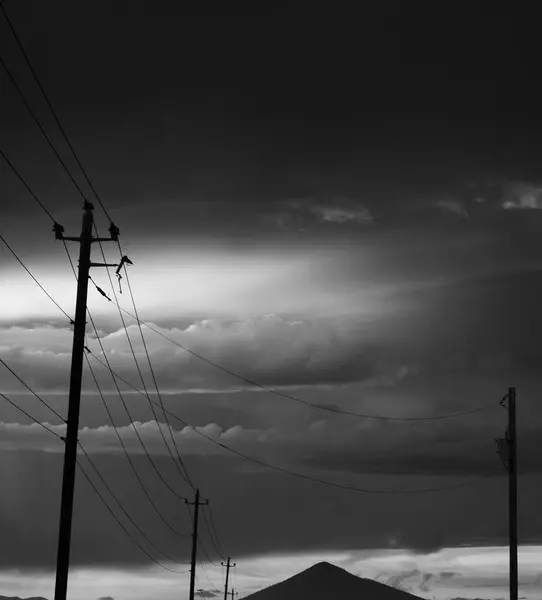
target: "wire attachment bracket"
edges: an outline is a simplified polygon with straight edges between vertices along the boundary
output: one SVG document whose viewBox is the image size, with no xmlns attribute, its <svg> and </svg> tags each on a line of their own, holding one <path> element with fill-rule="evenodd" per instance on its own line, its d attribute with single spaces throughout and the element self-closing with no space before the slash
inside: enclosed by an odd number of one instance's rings
<svg viewBox="0 0 542 600">
<path fill-rule="evenodd" d="M 122 293 L 122 291 L 121 282 L 122 276 L 120 272 L 123 266 L 127 264 L 129 265 L 133 265 L 133 262 L 125 255 L 123 255 L 120 262 L 117 267 L 116 271 L 116 275 L 118 280 L 119 288 L 119 293 L 123 294 Z"/>
</svg>

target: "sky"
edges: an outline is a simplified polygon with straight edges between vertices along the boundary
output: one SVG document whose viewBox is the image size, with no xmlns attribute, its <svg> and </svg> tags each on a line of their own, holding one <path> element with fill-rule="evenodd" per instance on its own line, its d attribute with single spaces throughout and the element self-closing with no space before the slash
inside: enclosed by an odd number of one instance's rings
<svg viewBox="0 0 542 600">
<path fill-rule="evenodd" d="M 188 576 L 160 568 L 187 571 L 191 517 L 180 497 L 194 498 L 174 463 L 173 438 L 192 481 L 209 500 L 221 547 L 214 549 L 209 508 L 202 508 L 200 588 L 211 598 L 223 585 L 223 557 L 236 560 L 235 587 L 242 597 L 323 560 L 434 600 L 507 597 L 507 480 L 493 441 L 504 434 L 507 412 L 498 405 L 510 386 L 517 388 L 518 416 L 520 579 L 523 598 L 540 598 L 542 546 L 540 438 L 542 423 L 539 337 L 541 333 L 542 132 L 536 19 L 526 8 L 419 3 L 368 3 L 357 14 L 184 12 L 177 3 L 4 0 L 4 6 L 71 142 L 119 231 L 123 251 L 130 259 L 129 280 L 143 328 L 89 285 L 88 303 L 98 334 L 87 324 L 89 356 L 103 399 L 85 362 L 79 439 L 103 478 L 80 456 L 94 484 L 146 554 L 124 533 L 79 471 L 76 486 L 70 589 L 73 599 L 177 598 L 188 590 Z M 0 594 L 52 598 L 63 457 L 61 421 L 0 364 L 0 391 L 52 431 L 47 431 L 4 401 L 0 405 L 1 511 Z M 70 323 L 2 244 L 0 248 L 0 357 L 60 415 L 66 415 L 72 333 Z M 43 138 L 4 70 L 0 70 L 0 148 L 69 236 L 79 235 L 83 200 Z M 63 310 L 73 315 L 76 287 L 62 243 L 54 239 L 51 222 L 4 161 L 0 165 L 0 234 Z M 52 119 L 4 18 L 0 14 L 0 55 L 86 196 L 93 196 Z M 95 266 L 91 273 L 96 285 L 133 316 L 135 311 L 127 284 Z M 440 420 L 381 420 L 370 415 L 409 419 L 467 412 L 482 411 Z M 94 200 L 97 230 L 104 236 L 110 222 Z M 104 480 L 140 529 L 136 531 L 104 487 Z M 103 360 L 101 343 L 118 380 L 123 402 Z M 117 245 L 104 243 L 107 261 L 118 261 Z M 169 431 L 160 402 L 173 414 Z M 157 510 L 140 487 L 135 471 L 143 482 Z M 332 483 L 302 479 L 281 469 Z M 74 262 L 78 243 L 67 242 Z M 103 260 L 95 243 L 93 261 Z M 160 475 L 143 451 L 139 435 Z"/>
</svg>

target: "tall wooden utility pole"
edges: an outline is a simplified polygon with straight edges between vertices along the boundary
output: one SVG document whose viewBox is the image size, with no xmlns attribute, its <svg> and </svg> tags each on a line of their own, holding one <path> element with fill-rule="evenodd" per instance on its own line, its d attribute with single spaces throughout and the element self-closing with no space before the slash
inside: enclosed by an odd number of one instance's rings
<svg viewBox="0 0 542 600">
<path fill-rule="evenodd" d="M 192 538 L 192 551 L 191 558 L 190 581 L 190 589 L 189 600 L 195 600 L 195 577 L 197 554 L 198 528 L 199 506 L 208 504 L 208 500 L 200 500 L 200 496 L 199 489 L 196 489 L 195 498 L 194 502 L 184 501 L 190 505 L 194 505 L 193 531 Z"/>
<path fill-rule="evenodd" d="M 224 600 L 227 600 L 228 593 L 229 573 L 231 567 L 235 567 L 236 565 L 235 563 L 231 564 L 231 558 L 229 557 L 228 556 L 227 561 L 225 565 L 224 562 L 221 562 L 221 566 L 225 566 L 226 568 L 225 589 L 224 596 Z"/>
<path fill-rule="evenodd" d="M 509 478 L 509 498 L 508 507 L 509 529 L 509 592 L 510 600 L 518 600 L 518 522 L 517 515 L 518 511 L 517 502 L 517 447 L 516 424 L 516 389 L 511 387 L 508 391 L 507 395 L 502 400 L 501 405 L 506 407 L 508 412 L 508 424 L 505 437 L 496 440 L 500 457 L 508 472 Z"/>
<path fill-rule="evenodd" d="M 508 393 L 508 423 L 509 471 L 509 558 L 510 580 L 510 600 L 518 600 L 518 535 L 517 512 L 517 450 L 516 427 L 516 388 L 509 388 Z"/>
<path fill-rule="evenodd" d="M 78 433 L 83 363 L 89 272 L 91 266 L 102 266 L 90 262 L 92 241 L 118 241 L 118 229 L 111 224 L 111 238 L 92 238 L 93 216 L 93 205 L 85 200 L 81 236 L 77 237 L 63 237 L 63 227 L 56 224 L 54 228 L 57 239 L 80 242 L 75 318 L 70 379 L 68 417 L 65 447 L 59 532 L 54 600 L 66 600 L 67 592 L 74 493 L 78 438 Z"/>
<path fill-rule="evenodd" d="M 232 591 L 227 593 L 227 595 L 231 595 L 232 599 L 233 600 L 234 598 L 234 596 L 238 595 L 238 591 L 237 593 L 232 587 Z M 227 600 L 227 598 L 225 599 Z"/>
</svg>

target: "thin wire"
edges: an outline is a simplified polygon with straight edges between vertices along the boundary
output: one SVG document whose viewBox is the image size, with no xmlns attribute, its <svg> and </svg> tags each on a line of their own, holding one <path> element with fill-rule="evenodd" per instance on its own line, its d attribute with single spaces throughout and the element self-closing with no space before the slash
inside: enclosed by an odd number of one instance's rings
<svg viewBox="0 0 542 600">
<path fill-rule="evenodd" d="M 44 405 L 56 416 L 64 423 L 68 422 L 54 409 L 44 400 L 27 384 L 24 381 L 20 376 L 15 373 L 4 360 L 0 358 L 0 363 L 14 375 L 21 384 L 25 387 Z"/>
<path fill-rule="evenodd" d="M 40 283 L 23 262 L 18 256 L 13 249 L 8 243 L 4 237 L 0 233 L 0 239 L 11 253 L 14 257 L 25 270 L 28 274 L 45 294 L 66 317 L 73 325 L 73 319 L 69 315 L 54 299 Z"/>
<path fill-rule="evenodd" d="M 153 562 L 162 568 L 173 573 L 181 574 L 189 572 L 187 570 L 183 571 L 178 571 L 170 568 L 164 565 L 154 558 L 132 535 L 113 511 L 97 488 L 96 487 L 91 479 L 78 459 L 77 458 L 77 463 L 80 469 L 96 494 L 100 499 L 109 512 L 128 537 L 132 540 L 141 551 L 143 553 Z"/>
<path fill-rule="evenodd" d="M 160 432 L 161 437 L 178 472 L 189 486 L 194 487 L 189 477 L 183 462 L 178 451 L 172 431 L 169 430 L 178 459 L 182 466 L 182 470 L 178 465 L 163 432 L 158 416 L 151 402 L 150 398 L 137 358 L 124 318 L 119 308 L 119 314 L 128 342 L 143 388 L 148 399 L 151 410 Z M 110 275 L 109 268 L 106 268 L 107 273 L 115 301 L 114 303 L 119 307 L 117 295 Z M 102 244 L 100 242 L 99 245 L 104 263 L 107 263 Z M 99 234 L 95 224 L 95 230 L 98 238 Z M 91 279 L 92 282 L 98 290 L 97 284 Z M 156 387 L 157 384 L 153 374 Z"/>
<path fill-rule="evenodd" d="M 164 478 L 147 449 L 138 431 L 133 422 L 133 420 L 127 405 L 121 392 L 117 382 L 118 377 L 111 368 L 100 337 L 99 337 L 97 328 L 91 315 L 90 311 L 86 310 L 91 322 L 96 338 L 100 346 L 102 353 L 107 364 L 107 368 L 109 369 L 119 397 L 128 416 L 132 427 L 147 457 L 161 480 L 168 489 L 179 499 L 186 500 L 186 497 L 179 494 L 174 490 Z"/>
<path fill-rule="evenodd" d="M 209 552 L 208 552 L 202 539 L 199 539 L 199 544 L 206 558 L 208 563 L 216 567 L 219 567 L 220 565 L 214 562 L 210 557 Z"/>
<path fill-rule="evenodd" d="M 131 425 L 147 457 L 161 481 L 166 486 L 168 490 L 178 498 L 184 501 L 186 498 L 178 494 L 169 484 L 165 479 L 158 468 L 147 449 L 138 431 L 133 422 L 133 419 L 116 380 L 115 375 L 111 367 L 96 326 L 89 309 L 87 307 L 87 313 L 91 322 L 96 338 L 100 346 L 102 354 L 107 363 L 107 367 L 110 371 L 115 386 L 120 399 L 127 414 Z M 75 278 L 77 281 L 77 275 L 70 253 L 64 240 L 64 246 L 68 260 Z M 105 400 L 103 404 L 107 407 Z"/>
<path fill-rule="evenodd" d="M 160 336 L 182 349 L 193 356 L 222 371 L 248 384 L 281 397 L 315 408 L 338 414 L 346 415 L 361 418 L 389 421 L 403 421 L 407 422 L 422 421 L 431 421 L 452 418 L 469 415 L 495 408 L 494 403 L 460 412 L 442 415 L 419 417 L 407 417 L 387 416 L 352 412 L 304 400 L 281 391 L 264 385 L 243 376 L 227 368 L 220 365 L 183 345 L 150 325 L 125 309 L 117 305 L 125 313 Z"/>
<path fill-rule="evenodd" d="M 39 421 L 30 414 L 20 407 L 6 396 L 0 392 L 0 396 L 9 403 L 20 412 L 26 416 L 39 426 L 51 433 L 58 438 L 64 442 L 64 438 L 41 422 Z"/>
<path fill-rule="evenodd" d="M 47 142 L 47 143 L 71 181 L 72 183 L 84 200 L 87 200 L 86 196 L 77 182 L 74 178 L 69 169 L 52 142 L 24 95 L 13 75 L 0 54 L 0 63 L 6 72 L 18 94 L 22 100 L 25 106 L 32 116 L 34 121 Z M 0 6 L 0 8 L 6 17 L 7 18 L 4 8 Z"/>
<path fill-rule="evenodd" d="M 223 560 L 225 560 L 225 556 L 221 549 L 220 550 L 220 545 L 218 537 L 216 533 L 216 529 L 213 522 L 209 520 L 208 513 L 209 515 L 212 513 L 203 512 L 204 521 L 208 529 L 209 533 L 209 537 L 213 546 L 215 551 L 216 551 L 218 556 Z M 207 506 L 210 508 L 208 503 Z"/>
<path fill-rule="evenodd" d="M 137 319 L 137 323 L 145 353 L 156 391 L 159 402 L 163 412 L 171 439 L 176 452 L 177 457 L 186 475 L 188 482 L 194 490 L 195 488 L 190 478 L 185 465 L 181 456 L 166 412 L 164 409 L 164 404 L 159 389 L 155 373 L 152 364 L 143 332 L 139 319 L 139 317 L 126 266 L 124 263 L 124 270 L 128 288 L 132 303 L 133 308 Z M 122 251 L 119 242 L 119 250 L 122 257 Z"/>
<path fill-rule="evenodd" d="M 109 221 L 112 221 L 102 201 L 93 185 L 66 132 L 60 121 L 56 112 L 31 62 L 19 37 L 4 7 L 0 4 L 0 8 L 19 47 L 38 87 L 63 137 L 89 186 Z"/>
<path fill-rule="evenodd" d="M 50 219 L 55 223 L 56 223 L 55 219 L 50 212 L 36 195 L 16 168 L 8 158 L 4 152 L 0 148 L 0 154 L 6 163 L 21 182 L 30 194 Z M 0 61 L 2 60 L 0 55 Z"/>
<path fill-rule="evenodd" d="M 155 545 L 129 514 L 122 504 L 115 495 L 94 463 L 80 442 L 77 442 L 79 446 L 106 489 L 119 507 L 132 524 L 139 532 L 146 541 L 158 552 L 171 562 L 179 564 L 188 564 L 185 562 L 179 561 L 172 558 Z"/>
<path fill-rule="evenodd" d="M 111 412 L 107 404 L 87 354 L 84 355 L 91 374 L 110 421 L 123 450 L 125 455 L 136 478 L 153 508 L 156 513 L 159 517 L 171 531 L 180 537 L 186 538 L 191 536 L 188 534 L 182 533 L 176 530 L 165 518 L 153 500 L 146 486 L 143 482 L 141 477 L 137 471 L 133 462 L 116 426 Z"/>
<path fill-rule="evenodd" d="M 218 587 L 216 583 L 211 579 L 207 571 L 204 566 L 203 562 L 199 559 L 200 568 L 201 568 L 207 581 L 211 587 L 211 590 L 217 589 Z"/>
<path fill-rule="evenodd" d="M 468 486 L 497 475 L 496 473 L 478 477 L 461 483 L 451 485 L 432 488 L 425 488 L 398 490 L 380 490 L 346 485 L 314 477 L 286 469 L 263 461 L 243 453 L 215 440 L 187 422 L 171 411 L 166 409 L 169 415 L 170 415 L 181 423 L 212 443 L 246 460 L 273 470 L 299 478 L 315 482 L 332 487 L 354 492 L 374 494 L 391 495 L 425 493 L 444 491 L 455 489 Z M 133 385 L 117 374 L 117 377 L 138 393 L 144 396 L 144 394 Z M 101 363 L 107 369 L 111 368 L 93 355 L 96 360 Z"/>
<path fill-rule="evenodd" d="M 63 245 L 70 264 L 72 272 L 73 272 L 76 282 L 78 279 L 77 273 L 74 266 L 73 261 L 70 254 L 65 240 L 63 239 L 62 238 Z"/>
</svg>

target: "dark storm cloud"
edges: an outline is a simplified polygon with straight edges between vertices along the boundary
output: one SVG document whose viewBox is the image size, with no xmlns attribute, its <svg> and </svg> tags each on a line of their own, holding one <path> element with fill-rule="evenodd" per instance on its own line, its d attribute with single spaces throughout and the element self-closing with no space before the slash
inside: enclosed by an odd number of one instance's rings
<svg viewBox="0 0 542 600">
<path fill-rule="evenodd" d="M 239 297 L 229 302 L 242 314 L 227 322 L 212 312 L 227 302 L 220 289 L 197 320 L 163 314 L 158 302 L 176 283 L 170 272 L 155 289 L 141 276 L 165 332 L 231 369 L 268 386 L 304 386 L 305 398 L 358 411 L 409 415 L 461 410 L 500 399 L 509 385 L 520 385 L 522 492 L 520 496 L 523 537 L 541 543 L 539 421 L 539 339 L 542 334 L 539 256 L 540 248 L 542 159 L 537 31 L 528 35 L 534 19 L 524 14 L 519 28 L 508 11 L 440 7 L 438 11 L 398 4 L 368 9 L 363 19 L 322 26 L 283 18 L 179 14 L 178 4 L 150 12 L 145 2 L 94 3 L 88 11 L 73 3 L 7 3 L 40 76 L 131 251 L 153 255 L 153 270 L 192 246 L 199 254 L 212 243 L 222 251 L 240 247 L 249 255 L 256 247 L 307 248 L 318 260 L 306 267 L 307 278 L 316 277 L 321 248 L 347 247 L 346 255 L 324 274 L 337 319 L 328 328 L 312 317 L 314 290 L 284 284 L 271 286 L 299 301 L 271 317 L 239 308 Z M 505 473 L 453 491 L 418 495 L 364 495 L 328 488 L 205 451 L 188 438 L 186 464 L 212 502 L 224 546 L 234 555 L 316 549 L 405 547 L 427 552 L 448 545 L 507 543 Z M 357 486 L 391 489 L 437 487 L 500 469 L 492 439 L 503 432 L 504 418 L 479 415 L 460 424 L 402 426 L 326 417 L 315 409 L 268 402 L 269 396 L 178 395 L 171 400 L 205 431 L 275 464 Z M 0 452 L 4 480 L 0 497 L 0 558 L 6 567 L 52 567 L 56 548 L 62 454 L 36 451 L 47 433 L 15 422 L 4 426 L 4 445 L 19 452 Z M 78 230 L 81 204 L 42 143 L 3 73 L 0 121 L 3 147 L 69 232 Z M 38 390 L 66 390 L 71 335 L 54 326 L 30 333 L 26 313 L 0 330 L 2 355 Z M 173 557 L 186 562 L 190 549 L 162 528 L 118 453 L 99 454 L 114 435 L 90 401 L 84 403 L 83 436 L 104 475 L 149 534 Z M 78 476 L 73 565 L 139 565 L 147 561 L 116 527 L 83 478 Z M 47 222 L 3 164 L 2 173 L 3 225 L 20 244 L 23 259 L 37 257 L 38 276 L 61 262 Z M 161 387 L 172 392 L 194 388 L 231 389 L 232 381 L 156 339 L 149 346 Z M 161 487 L 142 455 L 134 459 L 171 521 L 189 534 L 190 519 Z M 102 322 L 115 367 L 135 384 L 133 365 L 117 323 Z M 26 88 L 33 89 L 2 22 L 1 49 Z M 1 291 L 7 309 L 28 298 Z M 157 450 L 157 461 L 171 480 L 176 474 Z M 51 291 L 60 293 L 61 283 L 52 281 Z M 175 298 L 186 299 L 188 285 Z M 522 38 L 509 39 L 515 28 Z"/>
<path fill-rule="evenodd" d="M 366 380 L 380 373 L 382 369 L 359 334 L 347 331 L 342 333 L 329 324 L 315 321 L 288 320 L 275 315 L 267 315 L 260 318 L 230 323 L 217 320 L 209 320 L 193 323 L 185 329 L 158 329 L 164 334 L 208 359 L 263 385 L 307 385 L 337 383 Z M 3 357 L 30 385 L 42 390 L 66 388 L 66 371 L 70 362 L 71 334 L 70 330 L 47 327 L 30 330 L 18 327 L 3 329 Z M 147 337 L 148 348 L 155 364 L 155 371 L 161 386 L 165 389 L 245 387 L 252 385 L 230 376 L 180 349 L 151 332 Z M 131 366 L 133 359 L 124 331 L 120 330 L 101 337 L 107 353 L 115 353 L 113 368 L 132 382 Z M 143 359 L 143 347 L 137 326 L 129 326 L 128 331 L 137 355 Z M 90 335 L 89 344 L 99 357 L 100 348 Z M 2 381 L 9 385 L 10 378 L 3 372 Z"/>
<path fill-rule="evenodd" d="M 263 472 L 245 472 L 218 458 L 201 460 L 188 457 L 186 463 L 204 494 L 210 498 L 221 541 L 231 554 L 239 558 L 266 550 L 270 552 L 347 549 L 403 547 L 423 551 L 462 544 L 489 545 L 507 543 L 505 478 L 487 481 L 465 488 L 441 493 L 392 496 L 349 493 L 282 475 Z M 53 568 L 56 544 L 59 488 L 61 475 L 61 457 L 27 452 L 16 454 L 2 452 L 1 459 L 5 473 L 18 473 L 20 477 L 10 477 L 2 495 L 1 531 L 11 542 L 1 550 L 3 564 L 7 566 Z M 79 472 L 73 547 L 73 565 L 140 565 L 148 562 L 112 520 Z M 124 458 L 94 458 L 106 480 L 132 515 L 161 549 L 170 556 L 182 561 L 188 560 L 190 551 L 189 539 L 184 543 L 165 529 L 146 502 L 127 466 Z M 136 464 L 144 480 L 153 486 L 152 493 L 165 515 L 181 531 L 190 529 L 190 518 L 161 485 L 144 460 L 138 458 Z M 540 499 L 539 478 L 525 477 L 522 485 L 529 490 L 530 502 L 522 504 L 522 521 L 528 523 L 530 539 L 535 543 L 542 535 L 536 516 Z M 402 477 L 401 485 L 412 487 L 438 486 L 455 480 L 439 477 L 414 478 Z M 390 486 L 395 482 L 381 476 L 372 476 L 359 481 L 368 487 Z M 164 460 L 157 461 L 165 476 L 174 484 L 175 469 Z M 203 525 L 202 540 L 210 552 L 207 528 Z M 231 519 L 242 508 L 243 519 Z M 179 481 L 179 492 L 185 490 Z"/>
</svg>

